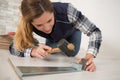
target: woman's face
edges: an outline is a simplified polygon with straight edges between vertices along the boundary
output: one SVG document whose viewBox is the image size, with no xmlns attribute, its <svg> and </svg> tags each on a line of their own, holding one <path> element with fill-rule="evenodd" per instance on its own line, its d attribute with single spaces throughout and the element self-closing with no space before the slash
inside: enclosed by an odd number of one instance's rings
<svg viewBox="0 0 120 80">
<path fill-rule="evenodd" d="M 43 32 L 47 34 L 49 34 L 53 31 L 52 30 L 54 23 L 54 14 L 53 13 L 45 12 L 39 17 L 34 19 L 33 18 L 32 24 L 36 29 Z"/>
</svg>

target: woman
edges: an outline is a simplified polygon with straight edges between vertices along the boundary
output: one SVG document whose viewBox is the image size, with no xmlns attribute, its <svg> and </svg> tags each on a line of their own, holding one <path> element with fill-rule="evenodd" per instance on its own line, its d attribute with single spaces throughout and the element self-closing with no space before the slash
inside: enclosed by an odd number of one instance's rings
<svg viewBox="0 0 120 80">
<path fill-rule="evenodd" d="M 90 39 L 88 49 L 85 57 L 87 60 L 87 65 L 88 65 L 86 69 L 88 71 L 95 71 L 96 69 L 96 67 L 93 61 L 93 58 L 95 58 L 99 50 L 99 49 L 101 42 L 101 31 L 92 23 L 79 11 L 74 8 L 71 4 L 67 3 L 63 3 L 55 2 L 57 3 L 52 3 L 48 0 L 23 0 L 21 4 L 21 8 L 22 16 L 21 21 L 14 37 L 14 41 L 12 45 L 10 46 L 10 50 L 11 54 L 12 54 L 24 57 L 25 56 L 29 56 L 43 58 L 48 54 L 46 50 L 50 50 L 54 47 L 56 47 L 57 42 L 62 39 L 64 38 L 65 39 L 71 43 L 73 43 L 75 46 L 75 53 L 71 55 L 68 54 L 68 56 L 75 56 L 78 52 L 80 47 L 81 39 L 81 32 L 82 32 L 87 35 Z M 37 41 L 33 38 L 33 32 L 34 32 L 40 36 L 46 38 L 46 45 L 40 44 L 42 45 L 38 45 Z"/>
</svg>

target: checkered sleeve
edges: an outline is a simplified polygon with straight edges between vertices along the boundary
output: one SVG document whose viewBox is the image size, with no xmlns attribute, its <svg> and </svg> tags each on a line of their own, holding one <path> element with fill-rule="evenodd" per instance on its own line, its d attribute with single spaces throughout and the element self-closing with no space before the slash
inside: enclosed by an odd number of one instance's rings
<svg viewBox="0 0 120 80">
<path fill-rule="evenodd" d="M 91 53 L 92 54 L 96 57 L 96 56 L 99 51 L 100 46 L 101 44 L 102 38 L 100 29 L 96 27 L 97 26 L 93 24 L 88 18 L 83 15 L 82 14 L 81 12 L 76 9 L 70 4 L 68 6 L 68 14 L 67 12 L 69 21 L 73 23 L 75 28 L 77 28 L 78 29 L 89 37 L 89 43 L 87 51 L 87 53 Z"/>
<path fill-rule="evenodd" d="M 31 54 L 32 48 L 29 48 L 25 49 L 24 53 L 24 57 L 31 57 L 30 54 Z"/>
</svg>

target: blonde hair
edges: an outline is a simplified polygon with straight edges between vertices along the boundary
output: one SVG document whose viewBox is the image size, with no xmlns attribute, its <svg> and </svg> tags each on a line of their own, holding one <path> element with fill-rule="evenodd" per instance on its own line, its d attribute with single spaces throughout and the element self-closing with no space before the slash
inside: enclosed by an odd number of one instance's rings
<svg viewBox="0 0 120 80">
<path fill-rule="evenodd" d="M 22 16 L 17 29 L 16 33 L 14 37 L 14 48 L 19 51 L 23 51 L 27 48 L 34 47 L 35 45 L 35 39 L 33 37 L 33 33 L 32 35 L 33 29 L 34 26 L 30 23 L 34 20 L 32 19 L 34 19 L 42 15 L 45 11 L 49 12 L 53 12 L 54 10 L 53 11 L 53 6 L 51 2 L 49 1 L 51 0 L 22 0 L 20 9 L 21 9 Z"/>
<path fill-rule="evenodd" d="M 18 26 L 16 33 L 14 37 L 14 46 L 16 50 L 20 51 L 24 51 L 26 47 L 27 48 L 35 46 L 34 45 L 34 41 L 32 33 L 32 27 L 30 27 L 30 24 L 25 22 L 24 18 L 22 17 Z"/>
</svg>

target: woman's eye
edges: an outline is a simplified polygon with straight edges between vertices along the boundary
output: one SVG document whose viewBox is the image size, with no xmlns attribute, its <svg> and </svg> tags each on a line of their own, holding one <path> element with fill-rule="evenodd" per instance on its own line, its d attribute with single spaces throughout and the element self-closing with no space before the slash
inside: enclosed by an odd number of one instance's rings
<svg viewBox="0 0 120 80">
<path fill-rule="evenodd" d="M 43 25 L 37 25 L 37 27 L 41 27 Z"/>
<path fill-rule="evenodd" d="M 52 20 L 51 18 L 50 21 L 49 19 L 47 23 L 51 22 Z"/>
</svg>

